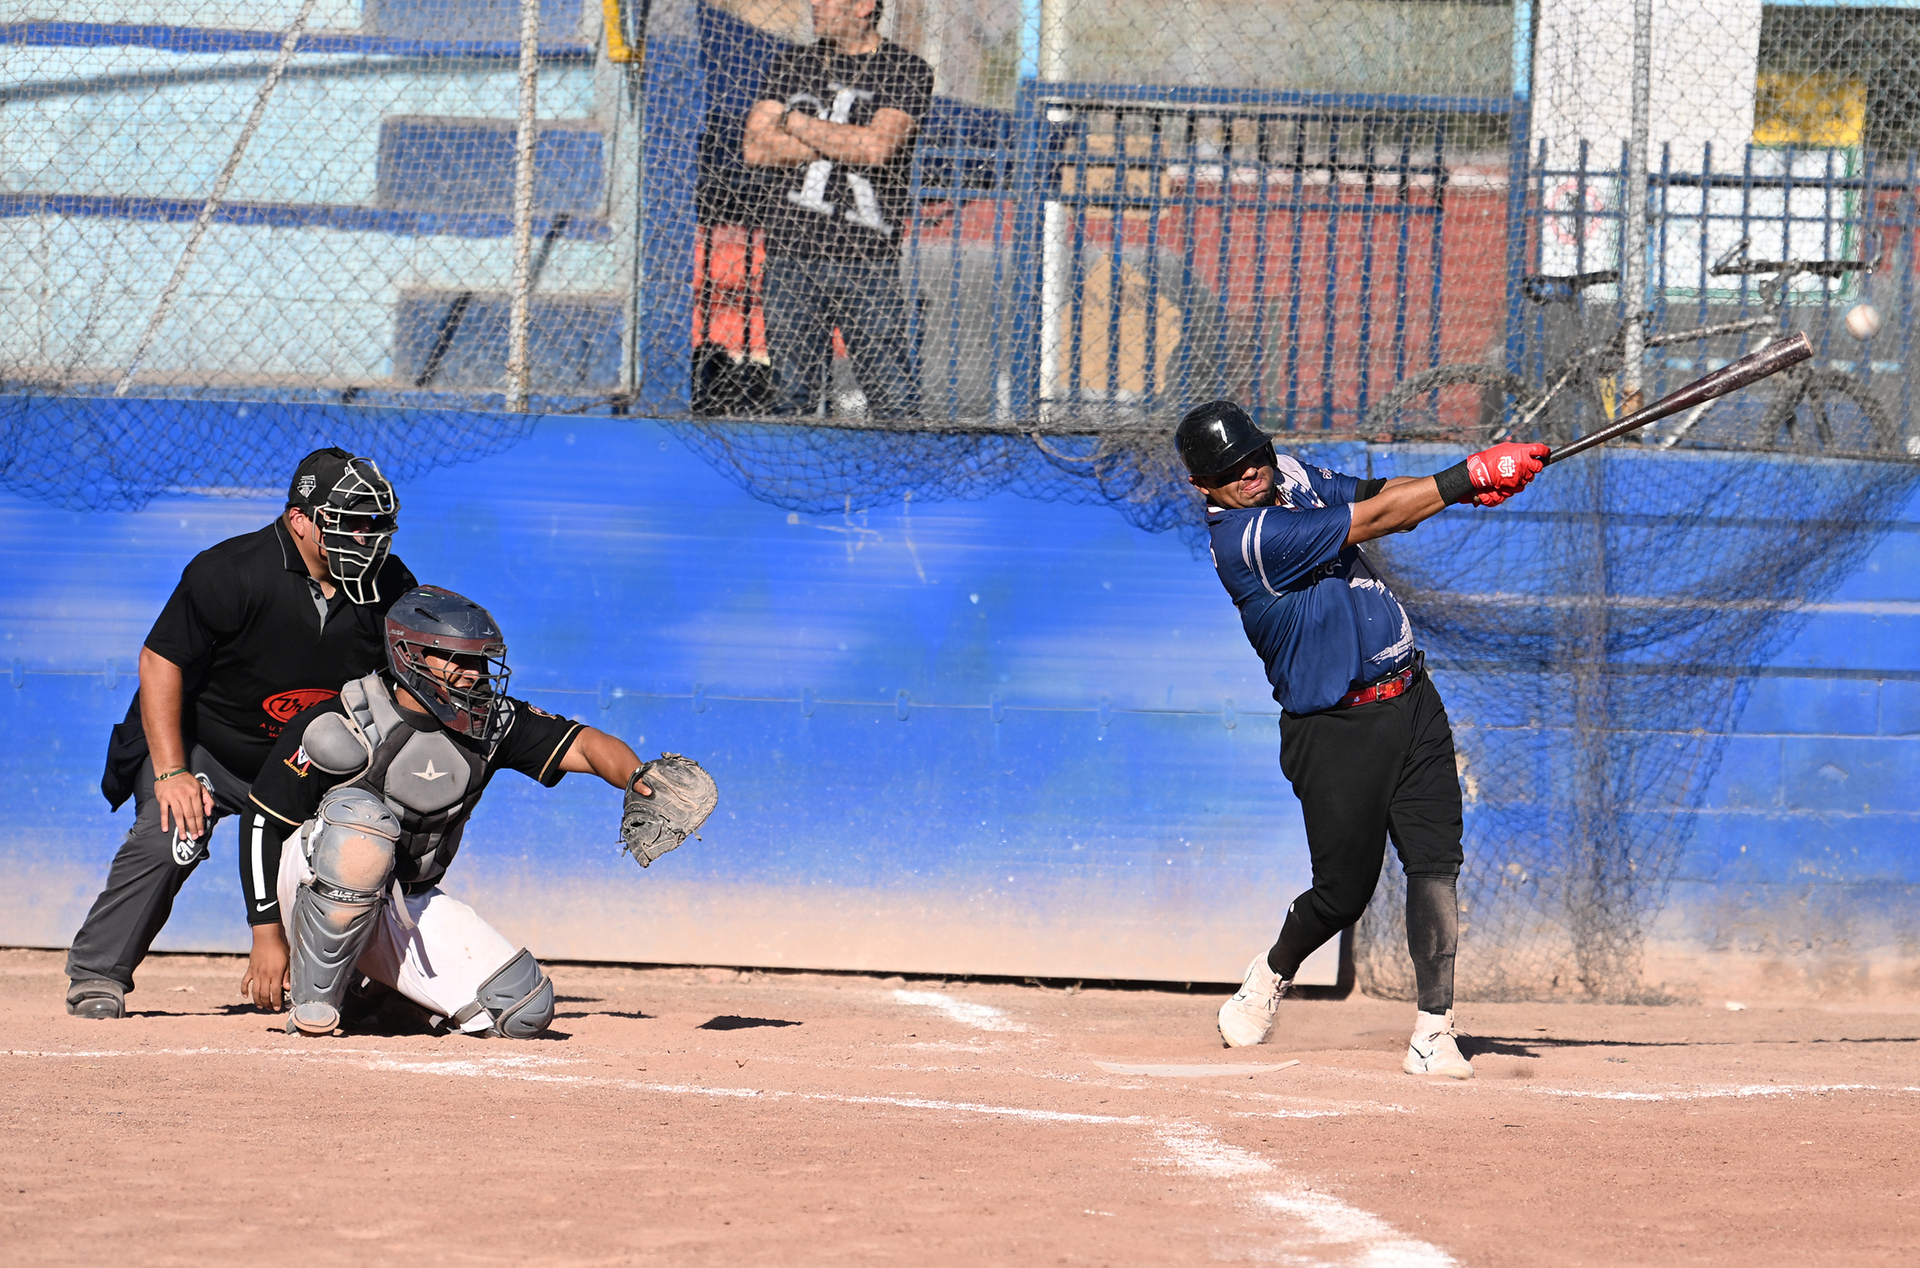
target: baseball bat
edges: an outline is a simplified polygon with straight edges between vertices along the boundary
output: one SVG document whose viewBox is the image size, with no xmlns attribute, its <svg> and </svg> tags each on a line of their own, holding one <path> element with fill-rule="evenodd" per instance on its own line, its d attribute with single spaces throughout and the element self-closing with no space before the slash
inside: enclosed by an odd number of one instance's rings
<svg viewBox="0 0 1920 1268">
<path fill-rule="evenodd" d="M 1739 390 L 1812 357 L 1811 343 L 1805 332 L 1796 332 L 1792 336 L 1757 350 L 1690 383 L 1602 429 L 1553 451 L 1543 462 L 1549 465 L 1620 437 L 1652 423 Z"/>
</svg>

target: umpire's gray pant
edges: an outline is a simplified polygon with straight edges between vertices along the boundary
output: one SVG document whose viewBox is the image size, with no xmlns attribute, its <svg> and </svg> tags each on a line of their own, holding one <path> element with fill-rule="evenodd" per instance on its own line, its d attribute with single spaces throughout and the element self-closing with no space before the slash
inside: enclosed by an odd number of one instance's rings
<svg viewBox="0 0 1920 1268">
<path fill-rule="evenodd" d="M 196 743 L 189 753 L 187 767 L 213 794 L 215 808 L 202 836 L 196 839 L 160 827 L 161 806 L 154 793 L 154 774 L 150 760 L 141 760 L 135 791 L 137 815 L 112 864 L 107 883 L 72 941 L 66 972 L 71 980 L 110 980 L 130 992 L 133 988 L 133 974 L 170 915 L 175 896 L 200 862 L 207 858 L 214 822 L 241 811 L 249 804 L 250 782 L 240 780 Z"/>
</svg>

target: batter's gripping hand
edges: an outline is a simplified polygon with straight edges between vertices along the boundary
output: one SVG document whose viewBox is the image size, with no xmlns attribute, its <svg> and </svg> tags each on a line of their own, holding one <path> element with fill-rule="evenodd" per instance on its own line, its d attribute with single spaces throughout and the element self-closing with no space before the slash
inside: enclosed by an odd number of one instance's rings
<svg viewBox="0 0 1920 1268">
<path fill-rule="evenodd" d="M 1471 500 L 1478 506 L 1494 507 L 1522 490 L 1544 468 L 1544 460 L 1552 452 L 1546 444 L 1508 442 L 1471 455 L 1466 460 L 1469 478 L 1476 492 Z"/>
<path fill-rule="evenodd" d="M 712 778 L 696 761 L 674 753 L 663 753 L 659 759 L 642 765 L 629 780 L 624 798 L 621 833 L 623 847 L 643 868 L 662 855 L 678 847 L 705 822 L 717 805 L 717 788 Z M 652 796 L 642 795 L 636 787 L 640 782 L 652 788 Z"/>
</svg>

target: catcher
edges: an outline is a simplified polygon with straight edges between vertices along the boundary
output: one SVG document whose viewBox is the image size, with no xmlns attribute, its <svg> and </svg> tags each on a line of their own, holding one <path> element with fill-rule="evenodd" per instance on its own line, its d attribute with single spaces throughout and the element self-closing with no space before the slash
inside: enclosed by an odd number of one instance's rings
<svg viewBox="0 0 1920 1268">
<path fill-rule="evenodd" d="M 554 986 L 527 949 L 516 949 L 474 911 L 438 887 L 460 844 L 464 826 L 496 770 L 514 769 L 551 788 L 567 773 L 593 773 L 626 792 L 621 839 L 643 867 L 681 843 L 714 809 L 718 792 L 699 764 L 672 754 L 646 765 L 619 739 L 507 696 L 506 644 L 488 611 L 445 589 L 423 585 L 396 599 L 385 620 L 386 668 L 346 684 L 337 698 L 305 710 L 288 724 L 252 789 L 252 798 L 267 817 L 261 856 L 276 870 L 284 936 L 290 941 L 287 1032 L 322 1036 L 338 1029 L 350 989 L 379 995 L 378 983 L 426 1010 L 431 1025 L 474 1034 L 529 1038 L 545 1029 L 554 1015 Z M 262 984 L 255 984 L 254 1003 L 269 1007 Z"/>
</svg>

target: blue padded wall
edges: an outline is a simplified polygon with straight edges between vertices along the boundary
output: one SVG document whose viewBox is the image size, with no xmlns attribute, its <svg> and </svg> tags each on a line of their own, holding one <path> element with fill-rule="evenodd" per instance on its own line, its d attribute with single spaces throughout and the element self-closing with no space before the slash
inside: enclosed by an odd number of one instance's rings
<svg viewBox="0 0 1920 1268">
<path fill-rule="evenodd" d="M 643 873 L 616 851 L 614 791 L 576 775 L 551 793 L 510 775 L 489 792 L 449 883 L 509 933 L 544 955 L 576 958 L 1184 981 L 1235 979 L 1308 877 L 1298 811 L 1278 772 L 1275 705 L 1209 565 L 1173 537 L 1141 533 L 1108 509 L 997 499 L 802 516 L 753 501 L 652 422 L 546 419 L 516 448 L 405 482 L 401 553 L 422 578 L 458 588 L 494 608 L 510 636 L 517 692 L 626 738 L 645 754 L 684 750 L 710 764 L 724 793 L 704 837 Z M 1653 945 L 1655 980 L 1704 984 L 1735 966 L 1790 993 L 1868 987 L 1911 960 L 1920 896 L 1920 806 L 1913 782 L 1920 732 L 1920 501 L 1913 502 L 1761 678 L 1702 807 Z M 126 709 L 139 642 L 191 553 L 277 514 L 275 498 L 167 497 L 133 514 L 77 514 L 0 497 L 0 671 L 0 775 L 15 789 L 1 842 L 0 944 L 64 945 L 91 900 L 131 811 L 109 814 L 96 788 L 107 728 Z M 184 894 L 161 948 L 238 949 L 245 939 L 230 824 Z"/>
</svg>

